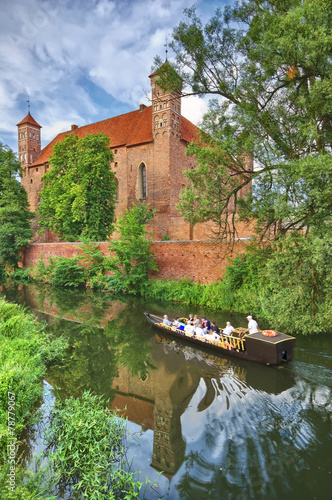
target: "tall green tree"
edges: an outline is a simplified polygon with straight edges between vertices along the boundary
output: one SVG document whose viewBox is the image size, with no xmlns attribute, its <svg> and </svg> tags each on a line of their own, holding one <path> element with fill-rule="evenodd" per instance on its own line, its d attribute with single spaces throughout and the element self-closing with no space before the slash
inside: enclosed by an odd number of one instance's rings
<svg viewBox="0 0 332 500">
<path fill-rule="evenodd" d="M 62 141 L 55 144 L 53 148 L 53 154 L 49 162 L 51 167 L 43 177 L 43 187 L 41 193 L 41 199 L 38 211 L 42 228 L 49 228 L 62 238 L 70 241 L 81 240 L 82 238 L 86 241 L 104 241 L 113 231 L 116 191 L 116 181 L 114 173 L 110 169 L 110 163 L 113 159 L 113 155 L 109 147 L 109 137 L 102 133 L 87 135 L 80 140 L 77 135 L 69 135 Z"/>
<path fill-rule="evenodd" d="M 148 237 L 147 224 L 152 221 L 155 210 L 151 210 L 148 204 L 139 202 L 135 204 L 118 220 L 116 228 L 119 235 L 119 239 L 112 242 L 110 248 L 113 255 L 110 262 L 110 267 L 114 272 L 114 278 L 116 287 L 125 291 L 136 294 L 146 285 L 150 271 L 157 270 L 157 266 L 153 255 L 151 251 L 151 242 Z"/>
<path fill-rule="evenodd" d="M 332 62 L 331 58 L 332 30 L 331 0 L 292 0 L 274 1 L 244 0 L 217 12 L 205 26 L 193 8 L 185 10 L 186 19 L 174 29 L 172 47 L 176 55 L 176 68 L 183 78 L 185 93 L 216 96 L 201 127 L 209 134 L 202 138 L 207 151 L 203 154 L 200 144 L 191 145 L 188 153 L 197 156 L 198 166 L 195 172 L 187 173 L 191 186 L 183 192 L 179 207 L 184 216 L 191 222 L 214 220 L 219 224 L 218 236 L 235 236 L 234 221 L 229 215 L 238 210 L 243 218 L 255 218 L 257 230 L 261 237 L 281 235 L 295 228 L 306 230 L 330 222 L 332 203 L 331 171 L 332 119 Z M 161 85 L 178 91 L 178 79 L 163 65 L 159 71 Z M 255 158 L 258 167 L 252 172 L 244 160 L 244 153 L 249 153 Z M 253 193 L 248 190 L 246 196 L 238 196 L 252 179 Z"/>
<path fill-rule="evenodd" d="M 34 216 L 29 210 L 29 206 L 27 197 L 27 193 L 19 181 L 21 170 L 20 164 L 12 150 L 0 142 L 0 267 L 4 268 L 7 264 L 16 268 L 21 259 L 20 250 L 29 243 L 33 233 L 31 227 L 30 221 Z"/>
</svg>

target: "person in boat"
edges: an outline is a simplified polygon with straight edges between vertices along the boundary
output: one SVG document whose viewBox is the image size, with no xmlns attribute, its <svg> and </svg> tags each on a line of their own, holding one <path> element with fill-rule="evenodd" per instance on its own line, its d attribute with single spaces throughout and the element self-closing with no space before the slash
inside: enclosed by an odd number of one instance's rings
<svg viewBox="0 0 332 500">
<path fill-rule="evenodd" d="M 204 316 L 202 319 L 201 327 L 203 330 L 205 334 L 210 330 L 211 326 L 209 319 L 208 321 Z"/>
<path fill-rule="evenodd" d="M 193 326 L 190 322 L 190 320 L 188 320 L 186 326 L 185 324 L 184 330 L 186 333 L 195 334 L 195 329 L 194 324 Z"/>
<path fill-rule="evenodd" d="M 218 334 L 220 333 L 220 329 L 219 328 L 214 321 L 211 321 L 211 331 L 213 331 L 213 332 Z"/>
<path fill-rule="evenodd" d="M 209 331 L 205 336 L 206 339 L 211 340 L 215 340 L 220 341 L 220 337 L 219 333 L 220 331 L 218 326 L 216 325 L 214 321 L 211 321 L 211 327 Z"/>
<path fill-rule="evenodd" d="M 163 324 L 167 326 L 171 326 L 171 324 L 170 320 L 169 320 L 167 315 L 165 314 L 163 317 Z"/>
<path fill-rule="evenodd" d="M 194 321 L 194 325 L 193 325 L 196 337 L 204 337 L 205 334 L 202 328 L 201 327 L 201 322 L 196 315 L 196 319 Z"/>
<path fill-rule="evenodd" d="M 227 321 L 226 326 L 223 330 L 223 334 L 226 335 L 231 335 L 232 331 L 234 330 L 234 328 L 229 321 Z"/>
<path fill-rule="evenodd" d="M 191 322 L 190 323 L 192 326 L 194 323 L 194 318 L 193 314 L 189 314 L 189 320 L 187 320 Z"/>
<path fill-rule="evenodd" d="M 176 319 L 174 320 L 172 325 L 181 330 L 184 331 L 185 324 L 181 322 L 180 322 L 178 318 L 174 318 Z"/>
<path fill-rule="evenodd" d="M 248 327 L 247 332 L 250 334 L 257 333 L 259 329 L 257 322 L 253 318 L 250 314 L 246 319 L 248 320 Z"/>
</svg>

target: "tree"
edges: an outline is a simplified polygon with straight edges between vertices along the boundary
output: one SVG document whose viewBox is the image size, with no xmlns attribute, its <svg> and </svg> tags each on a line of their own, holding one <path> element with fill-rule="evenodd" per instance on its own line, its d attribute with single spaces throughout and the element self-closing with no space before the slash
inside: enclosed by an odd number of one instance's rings
<svg viewBox="0 0 332 500">
<path fill-rule="evenodd" d="M 328 224 L 331 218 L 332 198 L 331 178 L 332 172 L 331 144 L 332 140 L 332 115 L 331 0 L 294 0 L 272 1 L 244 0 L 223 11 L 219 10 L 205 26 L 197 16 L 194 8 L 185 10 L 187 18 L 174 29 L 172 47 L 176 55 L 176 68 L 188 90 L 187 94 L 210 94 L 218 97 L 212 101 L 202 127 L 208 134 L 201 139 L 209 151 L 203 154 L 201 144 L 191 145 L 189 152 L 198 158 L 197 172 L 187 173 L 191 186 L 183 192 L 179 208 L 186 219 L 192 222 L 214 220 L 219 224 L 218 235 L 235 237 L 234 220 L 228 216 L 237 213 L 244 218 L 254 218 L 261 238 L 280 236 L 295 228 L 307 231 L 312 227 Z M 165 65 L 159 71 L 159 84 L 168 89 L 178 90 L 178 81 Z M 250 153 L 255 159 L 259 168 L 251 171 L 244 159 L 243 153 Z M 253 180 L 253 197 L 249 189 L 243 197 L 238 194 Z"/>
<path fill-rule="evenodd" d="M 27 195 L 25 190 L 19 181 L 19 176 L 21 172 L 21 167 L 12 150 L 0 143 L 0 267 L 4 268 L 5 264 L 16 267 L 21 260 L 20 252 L 23 246 L 27 245 L 33 234 L 30 223 L 33 215 L 29 210 Z"/>
<path fill-rule="evenodd" d="M 112 253 L 110 268 L 114 271 L 115 286 L 120 289 L 126 291 L 136 294 L 146 284 L 150 270 L 157 270 L 157 268 L 154 257 L 151 252 L 151 242 L 147 239 L 148 234 L 146 228 L 147 224 L 152 220 L 155 210 L 151 210 L 148 205 L 139 202 L 131 207 L 119 220 L 116 228 L 119 234 L 119 240 L 113 241 L 110 248 Z"/>
<path fill-rule="evenodd" d="M 114 173 L 110 169 L 110 163 L 113 159 L 113 155 L 109 147 L 109 139 L 104 133 L 86 135 L 82 140 L 76 135 L 67 136 L 64 140 L 55 144 L 53 148 L 53 154 L 50 160 L 50 169 L 43 177 L 43 187 L 41 193 L 41 199 L 38 211 L 42 228 L 49 228 L 59 235 L 62 240 L 73 241 L 83 239 L 87 241 L 104 241 L 111 233 L 113 228 L 116 192 L 116 181 Z"/>
</svg>

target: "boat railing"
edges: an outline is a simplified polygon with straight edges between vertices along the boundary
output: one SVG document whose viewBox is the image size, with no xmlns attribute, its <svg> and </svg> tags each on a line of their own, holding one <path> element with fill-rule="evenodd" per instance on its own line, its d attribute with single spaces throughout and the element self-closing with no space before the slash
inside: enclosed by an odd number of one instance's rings
<svg viewBox="0 0 332 500">
<path fill-rule="evenodd" d="M 199 341 L 203 344 L 207 344 L 206 343 L 215 345 L 224 349 L 232 350 L 245 351 L 245 339 L 229 335 L 220 334 L 220 340 L 215 340 L 209 339 L 202 337 L 197 336 L 193 333 L 186 332 L 177 328 L 173 326 L 166 325 L 163 323 L 156 323 L 156 325 L 160 326 L 167 330 L 180 334 L 184 337 L 188 337 L 193 338 Z"/>
</svg>

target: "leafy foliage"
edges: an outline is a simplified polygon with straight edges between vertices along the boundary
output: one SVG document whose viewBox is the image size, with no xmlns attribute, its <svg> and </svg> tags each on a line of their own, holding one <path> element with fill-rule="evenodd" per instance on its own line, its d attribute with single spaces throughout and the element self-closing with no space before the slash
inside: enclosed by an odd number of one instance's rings
<svg viewBox="0 0 332 500">
<path fill-rule="evenodd" d="M 29 210 L 27 196 L 26 192 L 20 183 L 18 178 L 21 172 L 20 164 L 11 150 L 0 143 L 0 268 L 2 271 L 0 274 L 4 274 L 4 269 L 6 265 L 17 267 L 18 263 L 21 259 L 20 251 L 22 247 L 28 244 L 33 234 L 30 223 L 33 215 Z"/>
<path fill-rule="evenodd" d="M 56 404 L 52 411 L 53 418 L 51 427 L 45 436 L 51 453 L 49 453 L 50 468 L 53 474 L 61 478 L 77 497 L 97 500 L 102 498 L 127 499 L 139 498 L 141 483 L 134 478 L 134 474 L 126 471 L 125 448 L 125 440 L 126 422 L 115 414 L 110 412 L 100 397 L 95 395 L 85 391 L 80 399 L 71 397 L 64 400 L 57 400 Z"/>
<path fill-rule="evenodd" d="M 114 275 L 110 279 L 114 286 L 124 291 L 136 294 L 142 290 L 146 284 L 148 279 L 149 271 L 157 270 L 155 260 L 151 252 L 151 242 L 147 239 L 148 234 L 145 226 L 152 220 L 155 211 L 149 209 L 149 206 L 139 202 L 138 204 L 134 204 L 119 220 L 117 224 L 117 230 L 119 234 L 119 240 L 113 241 L 110 248 L 113 255 L 110 260 L 110 269 L 114 271 Z"/>
<path fill-rule="evenodd" d="M 43 177 L 43 187 L 41 193 L 41 201 L 38 212 L 40 217 L 40 223 L 42 227 L 52 229 L 63 239 L 70 241 L 79 240 L 83 238 L 88 241 L 105 241 L 113 229 L 116 189 L 116 182 L 114 173 L 110 169 L 110 163 L 113 159 L 113 155 L 109 147 L 109 139 L 104 133 L 88 135 L 81 139 L 76 135 L 67 136 L 64 140 L 55 144 L 53 148 L 53 154 L 50 160 L 50 169 Z"/>
<path fill-rule="evenodd" d="M 15 420 L 16 426 L 15 431 L 18 435 L 23 428 L 35 403 L 42 394 L 41 378 L 46 371 L 46 364 L 63 358 L 67 342 L 61 337 L 55 339 L 47 337 L 42 326 L 34 319 L 33 315 L 25 312 L 22 307 L 0 300 L 0 405 L 0 448 L 6 443 L 4 439 L 8 431 L 7 421 L 8 399 L 8 392 L 15 394 Z"/>
<path fill-rule="evenodd" d="M 330 3 L 326 0 L 287 0 L 283 2 L 244 0 L 231 7 L 216 11 L 215 16 L 204 25 L 193 8 L 185 10 L 186 18 L 174 29 L 172 47 L 176 54 L 177 69 L 187 87 L 187 93 L 216 95 L 201 127 L 208 133 L 202 139 L 205 146 L 209 146 L 204 154 L 200 143 L 192 146 L 188 153 L 195 155 L 198 163 L 197 172 L 187 173 L 191 186 L 182 195 L 180 211 L 191 222 L 213 220 L 218 225 L 217 238 L 236 237 L 236 218 L 229 215 L 238 213 L 243 219 L 256 219 L 256 228 L 261 238 L 273 237 L 297 228 L 310 229 L 331 219 L 331 150 L 332 136 L 331 31 Z M 159 72 L 161 86 L 178 88 L 174 72 L 166 69 Z M 243 160 L 243 153 L 253 155 L 259 168 L 252 171 Z M 240 192 L 253 179 L 253 197 L 249 191 Z M 247 203 L 238 204 L 245 198 Z"/>
</svg>

